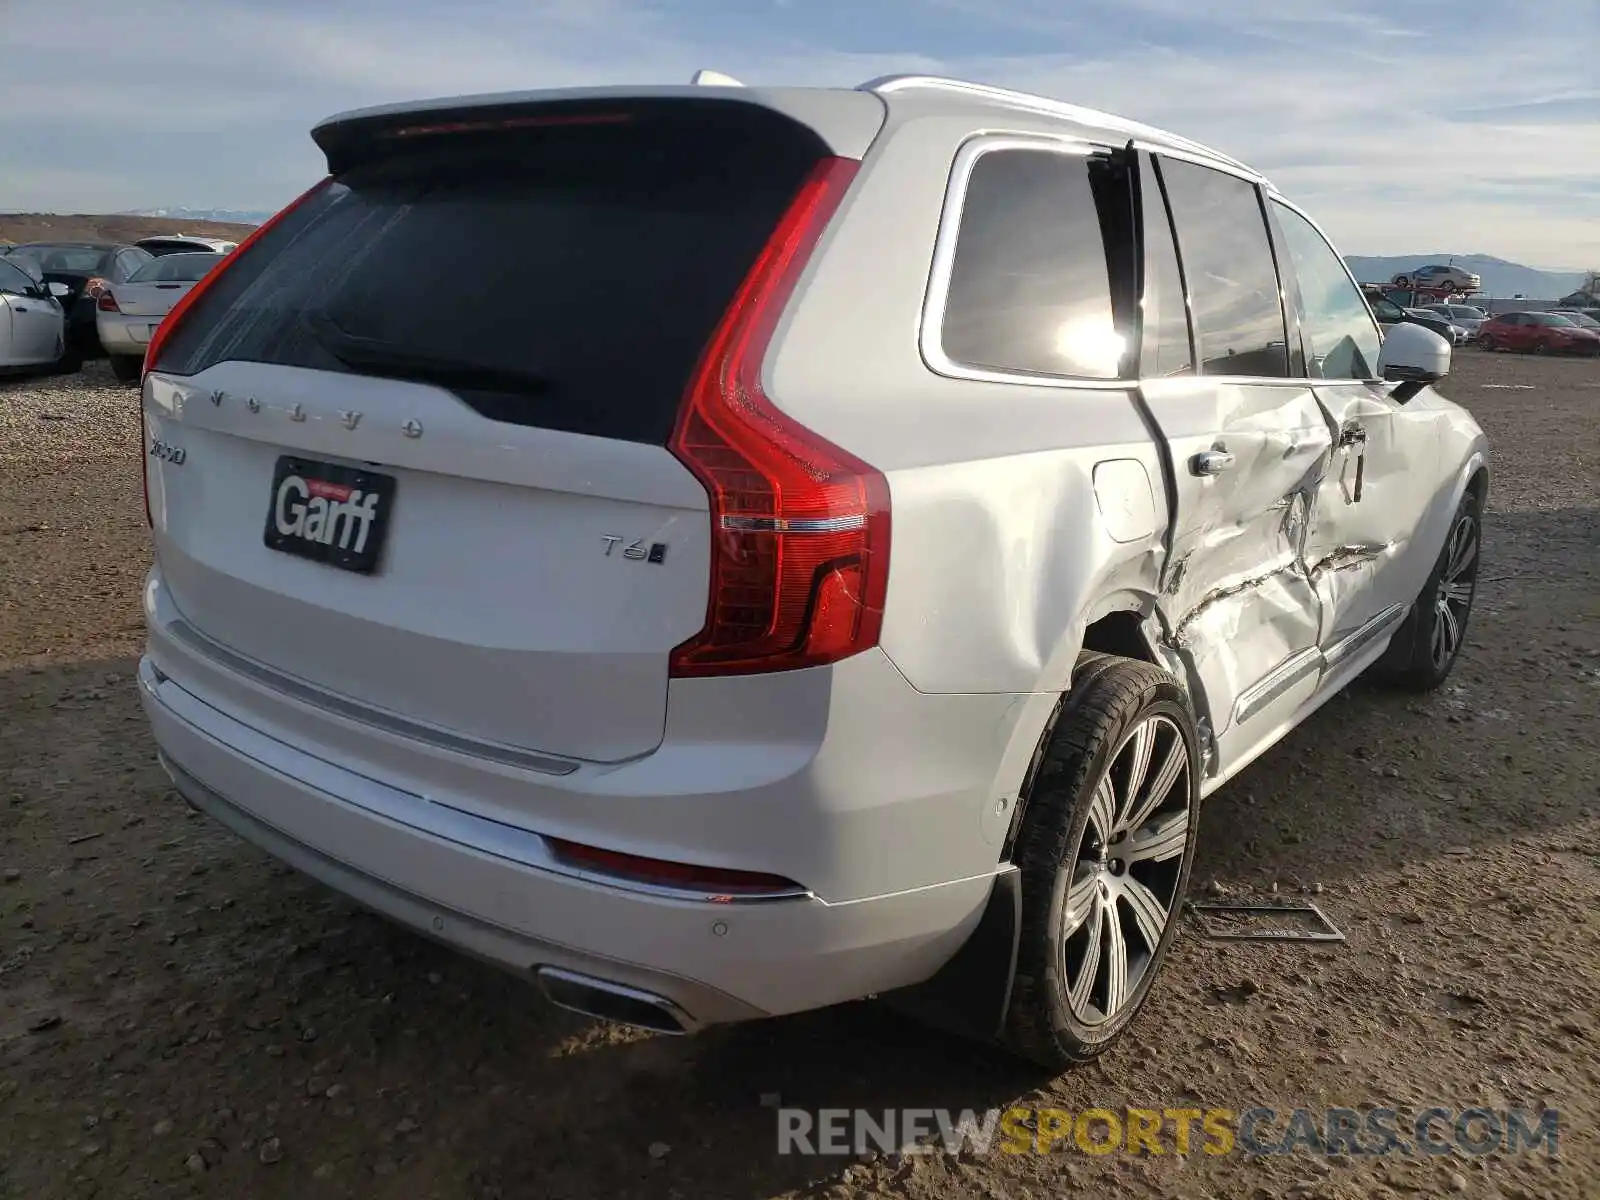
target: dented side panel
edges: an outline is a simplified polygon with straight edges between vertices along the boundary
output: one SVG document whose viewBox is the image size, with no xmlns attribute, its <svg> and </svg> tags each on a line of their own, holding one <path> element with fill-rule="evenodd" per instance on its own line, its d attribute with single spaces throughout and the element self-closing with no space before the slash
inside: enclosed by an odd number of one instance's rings
<svg viewBox="0 0 1600 1200">
<path fill-rule="evenodd" d="M 1161 584 L 1159 604 L 1171 633 L 1170 642 L 1188 673 L 1197 708 L 1218 739 L 1218 766 L 1224 768 L 1238 726 L 1268 727 L 1315 690 L 1315 655 L 1323 630 L 1322 606 L 1305 557 L 1308 524 L 1331 457 L 1333 435 L 1308 383 L 1187 379 L 1147 381 L 1144 397 L 1169 446 L 1177 495 L 1171 554 Z M 1195 456 L 1215 450 L 1233 455 L 1231 465 L 1214 476 L 1196 473 Z"/>
<path fill-rule="evenodd" d="M 1400 405 L 1387 398 L 1381 386 L 1362 383 L 1317 384 L 1317 392 L 1340 439 L 1317 497 L 1307 541 L 1307 559 L 1324 611 L 1323 649 L 1332 649 L 1391 606 L 1409 604 L 1417 591 L 1416 571 L 1406 569 L 1419 556 L 1429 564 L 1438 549 L 1416 541 L 1419 526 L 1443 479 L 1440 434 L 1445 415 L 1427 406 Z"/>
</svg>

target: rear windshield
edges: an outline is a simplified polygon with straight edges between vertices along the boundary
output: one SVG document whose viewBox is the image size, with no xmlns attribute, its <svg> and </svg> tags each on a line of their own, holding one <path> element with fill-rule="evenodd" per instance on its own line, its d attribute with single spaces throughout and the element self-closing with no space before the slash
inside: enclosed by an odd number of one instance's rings
<svg viewBox="0 0 1600 1200">
<path fill-rule="evenodd" d="M 10 252 L 11 257 L 32 259 L 45 272 L 92 275 L 98 272 L 109 251 L 93 247 L 34 245 L 24 245 Z"/>
<path fill-rule="evenodd" d="M 688 381 L 712 331 L 788 203 L 825 149 L 812 131 L 772 111 L 744 104 L 679 102 L 604 114 L 604 120 L 484 133 L 440 133 L 395 140 L 396 149 L 350 170 L 268 232 L 214 283 L 167 344 L 156 369 L 188 376 L 221 361 L 240 360 L 434 382 L 493 420 L 664 445 Z"/>
<path fill-rule="evenodd" d="M 184 239 L 143 239 L 136 243 L 138 247 L 158 256 L 199 251 L 209 249 L 206 244 Z"/>
<path fill-rule="evenodd" d="M 159 257 L 141 267 L 130 277 L 129 282 L 138 283 L 165 282 L 193 282 L 200 279 L 222 261 L 224 256 L 216 253 L 177 253 Z"/>
</svg>

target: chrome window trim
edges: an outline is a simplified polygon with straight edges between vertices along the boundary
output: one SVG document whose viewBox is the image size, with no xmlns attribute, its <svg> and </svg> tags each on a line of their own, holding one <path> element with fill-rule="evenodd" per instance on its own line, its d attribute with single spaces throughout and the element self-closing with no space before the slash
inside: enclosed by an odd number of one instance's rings
<svg viewBox="0 0 1600 1200">
<path fill-rule="evenodd" d="M 1050 153 L 1085 159 L 1095 153 L 1115 149 L 1110 145 L 1063 135 L 980 132 L 969 136 L 957 151 L 949 175 L 920 322 L 918 341 L 923 362 L 932 372 L 949 378 L 983 382 L 1021 384 L 1059 388 L 1127 391 L 1136 384 L 1131 380 L 1043 374 L 981 366 L 957 361 L 947 355 L 942 345 L 942 332 L 969 181 L 979 159 L 989 153 L 1010 150 Z"/>
</svg>

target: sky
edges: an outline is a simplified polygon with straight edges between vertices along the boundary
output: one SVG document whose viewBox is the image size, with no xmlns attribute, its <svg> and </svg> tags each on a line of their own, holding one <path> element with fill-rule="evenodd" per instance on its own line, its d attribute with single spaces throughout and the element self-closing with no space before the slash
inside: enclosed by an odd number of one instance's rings
<svg viewBox="0 0 1600 1200">
<path fill-rule="evenodd" d="M 1211 144 L 1257 167 L 1319 220 L 1345 254 L 1487 253 L 1548 269 L 1600 268 L 1600 0 L 1117 0 L 313 0 L 0 0 L 0 211 L 106 212 L 155 207 L 276 209 L 323 172 L 307 130 L 324 116 L 364 105 L 432 96 L 581 84 L 682 83 L 704 66 L 755 84 L 852 85 L 891 72 L 942 74 L 1024 89 L 1137 118 Z"/>
</svg>

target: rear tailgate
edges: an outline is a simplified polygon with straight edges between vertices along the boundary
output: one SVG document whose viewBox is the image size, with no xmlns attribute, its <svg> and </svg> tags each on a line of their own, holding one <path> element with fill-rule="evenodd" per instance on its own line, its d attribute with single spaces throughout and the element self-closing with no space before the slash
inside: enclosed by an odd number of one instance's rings
<svg viewBox="0 0 1600 1200">
<path fill-rule="evenodd" d="M 145 283 L 125 282 L 111 285 L 110 289 L 119 309 L 125 314 L 133 316 L 150 316 L 159 319 L 169 312 L 181 296 L 194 286 L 190 282 L 161 282 Z"/>
<path fill-rule="evenodd" d="M 435 117 L 325 140 L 337 175 L 216 276 L 161 349 L 144 396 L 150 438 L 183 449 L 181 459 L 150 457 L 150 495 L 158 558 L 176 607 L 195 632 L 272 670 L 351 702 L 489 743 L 589 761 L 618 761 L 651 751 L 664 734 L 669 653 L 706 621 L 710 532 L 703 487 L 666 448 L 680 400 L 708 338 L 803 178 L 829 146 L 811 127 L 757 103 L 658 98 L 521 105 L 490 126 Z"/>
</svg>

